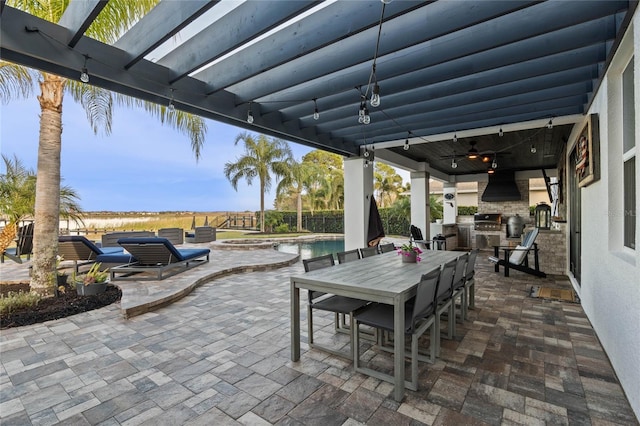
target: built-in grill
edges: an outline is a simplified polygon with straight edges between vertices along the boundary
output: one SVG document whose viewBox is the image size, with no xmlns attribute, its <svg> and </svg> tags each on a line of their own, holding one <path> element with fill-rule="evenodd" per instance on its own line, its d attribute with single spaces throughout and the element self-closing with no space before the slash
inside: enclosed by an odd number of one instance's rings
<svg viewBox="0 0 640 426">
<path fill-rule="evenodd" d="M 476 213 L 474 216 L 474 230 L 479 231 L 500 231 L 501 227 L 502 219 L 502 215 L 498 213 L 492 213 L 488 214 L 484 213 Z"/>
</svg>

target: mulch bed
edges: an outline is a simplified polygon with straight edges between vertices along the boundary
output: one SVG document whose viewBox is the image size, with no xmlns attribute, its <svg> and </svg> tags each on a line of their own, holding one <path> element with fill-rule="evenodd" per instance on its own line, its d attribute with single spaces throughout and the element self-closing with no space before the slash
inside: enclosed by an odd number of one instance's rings
<svg viewBox="0 0 640 426">
<path fill-rule="evenodd" d="M 64 294 L 60 294 L 58 297 L 48 297 L 41 300 L 37 306 L 20 309 L 9 313 L 4 313 L 0 315 L 0 329 L 29 325 L 62 318 L 107 306 L 120 300 L 121 296 L 121 292 L 116 286 L 108 286 L 106 292 L 102 294 L 94 296 L 78 296 L 74 288 L 68 287 Z M 0 284 L 0 294 L 6 295 L 9 292 L 29 292 L 30 288 L 28 283 L 22 283 L 18 284 Z"/>
</svg>

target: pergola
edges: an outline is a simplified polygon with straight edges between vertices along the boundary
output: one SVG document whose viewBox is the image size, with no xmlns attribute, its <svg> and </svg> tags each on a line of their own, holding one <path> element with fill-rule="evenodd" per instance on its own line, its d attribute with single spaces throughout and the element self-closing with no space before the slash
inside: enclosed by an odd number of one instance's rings
<svg viewBox="0 0 640 426">
<path fill-rule="evenodd" d="M 422 163 L 432 175 L 447 179 L 455 175 L 485 174 L 487 165 L 477 161 L 459 161 L 459 167 L 451 168 L 452 159 L 462 157 L 473 145 L 481 152 L 500 159 L 501 167 L 513 170 L 534 170 L 555 168 L 572 127 L 584 115 L 638 2 L 627 0 L 578 1 L 322 1 L 162 1 L 111 46 L 90 38 L 84 34 L 108 2 L 96 0 L 71 1 L 59 23 L 48 22 L 1 3 L 1 58 L 76 80 L 86 67 L 91 84 L 148 101 L 169 105 L 204 117 L 350 157 L 375 149 L 375 157 L 411 169 Z M 371 94 L 378 85 L 381 101 L 378 107 L 371 105 Z M 359 123 L 359 112 L 364 105 L 370 118 L 369 124 Z"/>
</svg>

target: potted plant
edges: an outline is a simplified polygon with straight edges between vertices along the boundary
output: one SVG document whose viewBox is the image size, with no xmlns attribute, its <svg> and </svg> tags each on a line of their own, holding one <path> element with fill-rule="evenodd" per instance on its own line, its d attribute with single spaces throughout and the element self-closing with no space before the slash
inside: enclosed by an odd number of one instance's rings
<svg viewBox="0 0 640 426">
<path fill-rule="evenodd" d="M 415 263 L 420 261 L 421 259 L 419 255 L 423 252 L 418 246 L 413 246 L 412 241 L 408 243 L 403 244 L 398 250 L 398 255 L 402 255 L 402 263 Z"/>
<path fill-rule="evenodd" d="M 104 292 L 109 281 L 109 275 L 108 270 L 100 271 L 101 263 L 94 263 L 91 267 L 85 274 L 77 275 L 74 274 L 74 281 L 76 286 L 76 290 L 78 294 L 83 296 L 100 294 Z"/>
</svg>

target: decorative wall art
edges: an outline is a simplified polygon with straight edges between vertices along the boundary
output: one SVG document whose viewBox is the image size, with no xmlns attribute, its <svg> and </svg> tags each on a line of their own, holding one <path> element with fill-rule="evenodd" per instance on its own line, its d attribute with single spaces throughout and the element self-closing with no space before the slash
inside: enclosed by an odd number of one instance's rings
<svg viewBox="0 0 640 426">
<path fill-rule="evenodd" d="M 592 114 L 588 116 L 587 121 L 579 135 L 573 153 L 575 156 L 575 171 L 578 181 L 579 187 L 585 187 L 600 179 L 600 150 L 599 129 L 598 114 Z"/>
</svg>

